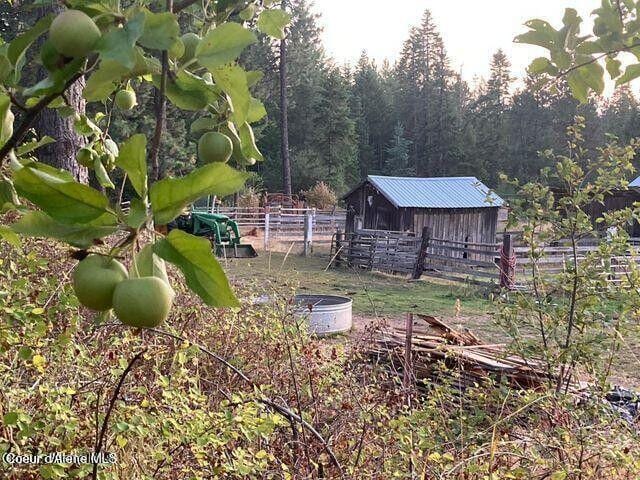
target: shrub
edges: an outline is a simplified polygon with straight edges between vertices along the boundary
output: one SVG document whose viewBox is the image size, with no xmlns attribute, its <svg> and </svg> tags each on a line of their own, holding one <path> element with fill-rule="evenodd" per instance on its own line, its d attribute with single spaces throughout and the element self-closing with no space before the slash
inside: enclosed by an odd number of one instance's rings
<svg viewBox="0 0 640 480">
<path fill-rule="evenodd" d="M 126 378 L 114 402 L 105 437 L 105 451 L 116 455 L 117 463 L 100 467 L 99 479 L 107 480 L 161 478 L 288 479 L 319 478 L 410 479 L 419 471 L 422 478 L 555 478 L 626 479 L 640 476 L 638 435 L 613 411 L 597 401 L 576 406 L 571 397 L 550 395 L 546 392 L 520 392 L 489 381 L 459 394 L 450 384 L 429 385 L 428 395 L 415 395 L 410 409 L 405 406 L 403 388 L 367 355 L 367 334 L 358 342 L 312 339 L 292 313 L 288 300 L 297 288 L 289 281 L 266 282 L 258 277 L 238 286 L 241 299 L 265 294 L 273 301 L 263 306 L 246 300 L 235 310 L 208 309 L 174 277 L 177 307 L 164 333 L 183 337 L 181 341 L 151 330 L 136 332 L 110 320 L 98 325 L 80 306 L 68 283 L 58 281 L 70 273 L 73 263 L 56 244 L 29 241 L 22 252 L 0 245 L 0 406 L 0 458 L 3 453 L 91 452 L 120 378 L 136 353 L 144 352 Z M 91 478 L 92 465 L 55 464 L 11 466 L 0 461 L 0 477 L 10 480 Z M 265 397 L 303 417 L 328 443 L 346 474 L 342 477 L 318 438 L 295 421 L 260 402 Z M 227 365 L 246 373 L 253 386 Z M 229 362 L 225 367 L 212 353 Z"/>
<path fill-rule="evenodd" d="M 325 209 L 334 207 L 337 203 L 337 198 L 336 194 L 328 185 L 321 181 L 320 181 L 307 191 L 303 192 L 308 206 L 320 209 Z"/>
<path fill-rule="evenodd" d="M 238 202 L 238 207 L 252 208 L 256 208 L 260 206 L 260 196 L 258 192 L 252 187 L 248 187 L 239 195 Z"/>
<path fill-rule="evenodd" d="M 612 191 L 628 189 L 626 177 L 634 172 L 632 162 L 638 147 L 635 141 L 624 147 L 613 140 L 598 150 L 598 154 L 592 159 L 584 146 L 584 119 L 576 116 L 576 123 L 568 129 L 568 154 L 562 156 L 549 151 L 545 154 L 556 166 L 541 171 L 541 180 L 521 186 L 519 199 L 513 202 L 510 223 L 524 225 L 522 240 L 529 258 L 525 266 L 526 293 L 510 295 L 497 317 L 500 323 L 513 338 L 512 347 L 522 356 L 542 359 L 547 366 L 549 378 L 556 378 L 554 387 L 559 391 L 568 386 L 582 371 L 597 376 L 604 387 L 610 373 L 612 357 L 618 351 L 621 335 L 633 320 L 639 305 L 635 293 L 639 278 L 635 263 L 627 261 L 629 235 L 624 228 L 640 214 L 637 207 L 607 211 L 594 221 L 589 214 L 591 206 L 603 201 Z M 565 266 L 558 272 L 546 270 L 548 245 L 566 245 Z M 616 261 L 629 266 L 627 275 L 619 281 L 614 281 Z M 580 242 L 585 239 L 597 242 L 597 247 L 585 254 Z M 605 236 L 599 235 L 598 230 L 610 232 Z"/>
</svg>

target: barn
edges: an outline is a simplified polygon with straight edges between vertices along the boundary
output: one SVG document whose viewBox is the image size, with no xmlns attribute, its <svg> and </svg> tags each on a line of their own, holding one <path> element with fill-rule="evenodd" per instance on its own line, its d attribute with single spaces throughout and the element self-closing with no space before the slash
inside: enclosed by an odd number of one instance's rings
<svg viewBox="0 0 640 480">
<path fill-rule="evenodd" d="M 590 216 L 593 222 L 598 230 L 604 230 L 603 225 L 595 221 L 607 212 L 624 209 L 628 207 L 632 207 L 635 203 L 640 202 L 640 176 L 629 183 L 629 188 L 615 190 L 604 196 L 603 202 L 594 202 L 585 208 L 586 213 Z M 640 225 L 636 220 L 625 227 L 631 237 L 640 237 Z"/>
<path fill-rule="evenodd" d="M 434 177 L 430 178 L 398 177 L 371 175 L 343 197 L 347 210 L 347 233 L 362 229 L 413 232 L 420 235 L 424 226 L 430 228 L 430 233 L 433 237 L 456 241 L 482 243 L 495 243 L 499 209 L 503 206 L 503 200 L 475 177 Z"/>
</svg>

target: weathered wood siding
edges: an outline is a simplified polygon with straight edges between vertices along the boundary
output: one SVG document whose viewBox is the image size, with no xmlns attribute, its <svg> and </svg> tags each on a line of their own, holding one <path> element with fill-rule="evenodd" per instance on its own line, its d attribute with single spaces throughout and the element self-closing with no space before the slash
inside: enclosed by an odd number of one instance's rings
<svg viewBox="0 0 640 480">
<path fill-rule="evenodd" d="M 381 194 L 376 188 L 369 184 L 365 184 L 346 198 L 347 217 L 346 232 L 353 232 L 355 217 L 358 216 L 363 218 L 363 228 L 374 230 L 401 231 L 411 231 L 413 220 L 413 210 L 402 208 L 398 209 Z"/>
<path fill-rule="evenodd" d="M 602 223 L 596 223 L 596 219 L 601 217 L 606 212 L 624 209 L 628 207 L 633 207 L 634 202 L 640 202 L 640 192 L 634 189 L 624 190 L 615 191 L 605 196 L 604 203 L 594 202 L 585 209 L 586 213 L 590 216 L 597 230 L 604 230 L 605 228 Z M 630 236 L 635 237 L 640 236 L 640 224 L 635 221 L 631 224 L 625 227 Z"/>
<path fill-rule="evenodd" d="M 452 241 L 478 243 L 494 243 L 496 236 L 496 228 L 498 216 L 498 208 L 480 208 L 476 209 L 445 209 L 415 210 L 412 231 L 421 232 L 423 227 L 429 227 L 432 237 Z"/>
<path fill-rule="evenodd" d="M 412 232 L 420 236 L 424 226 L 431 228 L 431 237 L 454 241 L 484 243 L 494 243 L 498 219 L 498 207 L 493 207 L 469 209 L 436 209 L 396 208 L 385 196 L 369 183 L 366 182 L 345 198 L 347 213 L 346 232 L 354 232 L 355 218 L 360 216 L 363 220 L 362 225 L 363 229 Z"/>
</svg>

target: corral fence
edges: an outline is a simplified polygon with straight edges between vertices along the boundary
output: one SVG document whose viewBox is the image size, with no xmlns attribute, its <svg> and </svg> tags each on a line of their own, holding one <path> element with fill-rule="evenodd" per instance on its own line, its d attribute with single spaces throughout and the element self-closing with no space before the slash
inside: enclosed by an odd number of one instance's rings
<svg viewBox="0 0 640 480">
<path fill-rule="evenodd" d="M 331 253 L 335 260 L 335 265 L 340 266 L 344 264 L 353 267 L 396 273 L 412 273 L 414 269 L 421 239 L 412 234 L 397 232 L 373 230 L 360 230 L 355 233 L 343 234 L 337 231 L 332 246 Z"/>
<path fill-rule="evenodd" d="M 268 251 L 272 241 L 297 244 L 302 244 L 304 255 L 311 253 L 314 245 L 331 245 L 337 230 L 344 230 L 346 222 L 346 210 L 337 208 L 332 209 L 300 208 L 293 208 L 281 206 L 251 207 L 237 207 L 223 206 L 212 203 L 210 198 L 206 198 L 193 205 L 193 212 L 215 213 L 225 215 L 236 222 L 240 230 L 244 234 L 256 229 L 262 231 L 264 245 L 264 249 Z M 131 203 L 127 201 L 120 204 L 123 212 L 128 213 Z"/>
<path fill-rule="evenodd" d="M 312 208 L 290 208 L 281 206 L 263 207 L 231 207 L 215 205 L 217 206 L 195 206 L 193 211 L 205 211 L 225 215 L 236 222 L 241 232 L 245 233 L 251 230 L 258 229 L 263 232 L 265 250 L 269 250 L 271 242 L 303 243 L 304 253 L 309 253 L 315 244 L 323 244 L 330 245 L 335 231 L 339 229 L 344 229 L 346 221 L 346 211 L 342 209 L 323 210 Z"/>
<path fill-rule="evenodd" d="M 507 275 L 514 273 L 509 268 L 507 260 L 510 256 L 501 254 L 503 249 L 510 250 L 510 237 L 506 236 L 503 243 L 491 244 L 453 241 L 431 237 L 429 229 L 425 228 L 420 237 L 412 233 L 371 230 L 359 230 L 349 234 L 336 233 L 331 252 L 335 266 L 346 266 L 384 272 L 409 275 L 416 280 L 424 275 L 431 277 L 477 284 L 499 284 L 507 287 L 511 284 Z"/>
<path fill-rule="evenodd" d="M 527 248 L 516 244 L 511 234 L 502 234 L 500 242 L 492 243 L 462 242 L 432 237 L 426 227 L 420 237 L 412 233 L 371 230 L 359 230 L 353 233 L 344 234 L 339 231 L 335 234 L 331 250 L 333 265 L 337 267 L 343 266 L 398 274 L 409 275 L 415 279 L 425 276 L 447 280 L 487 286 L 498 286 L 512 290 L 525 290 L 531 278 L 533 264 Z M 630 273 L 632 267 L 640 264 L 640 257 L 637 253 L 640 239 L 630 239 L 628 251 L 623 255 L 613 256 L 602 263 L 600 274 L 606 277 L 607 281 L 620 282 Z M 542 247 L 545 255 L 535 261 L 536 270 L 541 274 L 556 274 L 566 271 L 574 263 L 570 246 L 559 243 Z M 589 253 L 599 249 L 593 239 L 578 246 L 578 262 L 583 261 Z"/>
<path fill-rule="evenodd" d="M 588 255 L 598 249 L 593 241 L 587 241 L 576 248 L 576 256 L 574 260 L 573 248 L 568 245 L 555 244 L 542 247 L 544 255 L 539 258 L 532 258 L 528 247 L 518 246 L 514 247 L 515 261 L 514 272 L 518 288 L 525 288 L 527 283 L 531 278 L 534 268 L 540 275 L 551 275 L 565 272 L 573 267 L 576 259 L 578 263 L 585 261 Z M 630 238 L 625 254 L 615 255 L 600 260 L 600 264 L 596 266 L 598 274 L 606 278 L 608 282 L 619 283 L 628 278 L 634 269 L 640 266 L 640 238 Z"/>
</svg>

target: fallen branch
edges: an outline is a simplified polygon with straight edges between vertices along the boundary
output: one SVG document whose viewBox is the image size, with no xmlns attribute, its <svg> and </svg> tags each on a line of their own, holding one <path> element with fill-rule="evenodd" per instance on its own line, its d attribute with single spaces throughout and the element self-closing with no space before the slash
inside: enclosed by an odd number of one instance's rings
<svg viewBox="0 0 640 480">
<path fill-rule="evenodd" d="M 94 452 L 95 453 L 92 474 L 92 479 L 97 480 L 98 466 L 97 458 L 101 451 L 107 429 L 110 416 L 125 379 L 128 374 L 132 369 L 134 365 L 142 356 L 146 352 L 146 348 L 133 357 L 121 375 L 115 390 L 112 396 L 104 419 L 101 428 Z"/>
</svg>

